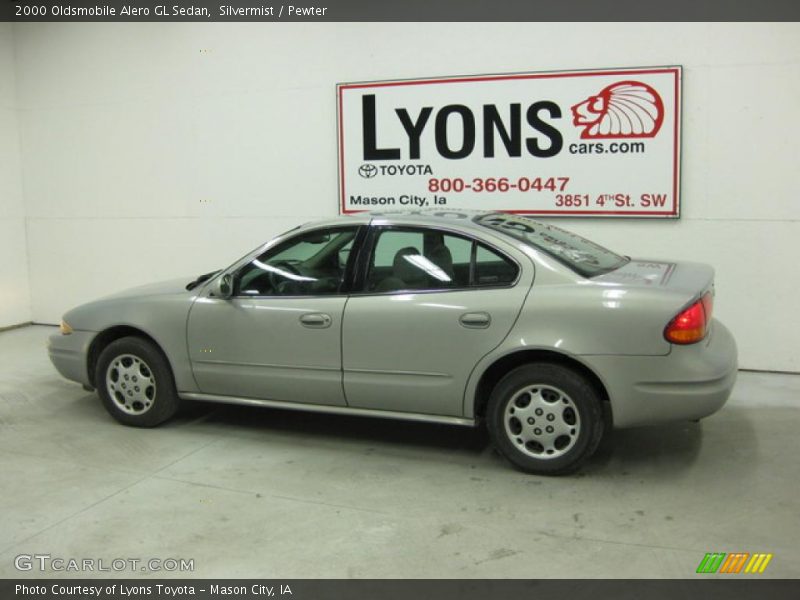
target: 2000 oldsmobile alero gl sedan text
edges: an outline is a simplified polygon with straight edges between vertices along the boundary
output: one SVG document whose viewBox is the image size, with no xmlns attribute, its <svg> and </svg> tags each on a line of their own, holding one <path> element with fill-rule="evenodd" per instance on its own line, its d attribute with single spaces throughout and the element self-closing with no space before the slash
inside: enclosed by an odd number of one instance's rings
<svg viewBox="0 0 800 600">
<path fill-rule="evenodd" d="M 629 259 L 560 228 L 504 213 L 412 212 L 357 215 L 301 226 L 265 244 L 227 268 L 191 281 L 182 280 L 142 287 L 75 308 L 65 315 L 60 332 L 49 339 L 50 358 L 63 376 L 97 390 L 106 408 L 120 423 L 152 427 L 174 415 L 181 398 L 468 425 L 485 422 L 494 444 L 516 467 L 535 473 L 561 473 L 574 470 L 596 449 L 608 421 L 621 428 L 681 419 L 696 420 L 716 412 L 728 399 L 737 373 L 736 345 L 728 329 L 712 317 L 714 270 L 705 264 Z"/>
</svg>

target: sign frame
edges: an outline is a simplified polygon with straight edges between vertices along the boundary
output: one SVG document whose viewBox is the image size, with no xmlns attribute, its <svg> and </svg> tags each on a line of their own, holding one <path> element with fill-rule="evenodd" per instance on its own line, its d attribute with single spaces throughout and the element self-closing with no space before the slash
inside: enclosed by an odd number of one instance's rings
<svg viewBox="0 0 800 600">
<path fill-rule="evenodd" d="M 348 208 L 346 201 L 344 95 L 345 91 L 392 87 L 436 85 L 455 83 L 472 83 L 586 77 L 630 76 L 660 74 L 671 74 L 674 98 L 674 104 L 667 108 L 673 113 L 672 146 L 671 205 L 663 210 L 638 210 L 606 208 L 600 210 L 589 208 L 577 210 L 551 209 L 493 209 L 516 214 L 549 217 L 591 217 L 616 218 L 679 219 L 681 204 L 682 106 L 683 65 L 665 65 L 659 66 L 606 68 L 471 75 L 442 76 L 406 79 L 395 79 L 336 83 L 337 107 L 337 183 L 340 214 L 353 214 L 368 212 L 370 208 L 360 209 Z"/>
</svg>

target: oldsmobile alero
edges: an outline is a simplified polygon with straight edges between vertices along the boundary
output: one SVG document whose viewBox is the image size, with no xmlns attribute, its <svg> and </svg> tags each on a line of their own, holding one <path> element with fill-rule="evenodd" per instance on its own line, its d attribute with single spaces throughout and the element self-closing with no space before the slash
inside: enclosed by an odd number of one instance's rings
<svg viewBox="0 0 800 600">
<path fill-rule="evenodd" d="M 301 226 L 265 244 L 223 270 L 199 277 L 142 287 L 67 311 L 58 333 L 49 342 L 50 358 L 62 376 L 96 389 L 110 415 L 126 425 L 150 427 L 169 419 L 185 399 L 468 425 L 485 423 L 496 448 L 520 469 L 552 475 L 574 470 L 595 450 L 608 423 L 620 428 L 677 420 L 696 420 L 716 412 L 728 399 L 737 373 L 737 351 L 731 332 L 712 316 L 715 272 L 706 264 L 630 259 L 555 226 L 504 213 L 422 212 L 360 214 Z"/>
</svg>

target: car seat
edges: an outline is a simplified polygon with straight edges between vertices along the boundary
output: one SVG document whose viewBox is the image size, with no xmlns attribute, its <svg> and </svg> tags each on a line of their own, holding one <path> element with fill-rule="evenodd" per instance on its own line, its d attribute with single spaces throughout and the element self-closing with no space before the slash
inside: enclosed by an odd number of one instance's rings
<svg viewBox="0 0 800 600">
<path fill-rule="evenodd" d="M 415 247 L 406 247 L 397 251 L 393 260 L 392 271 L 392 275 L 380 281 L 376 287 L 376 291 L 383 292 L 406 289 L 418 289 L 426 286 L 426 278 L 424 272 L 411 262 L 406 259 L 407 256 L 421 255 Z"/>
</svg>

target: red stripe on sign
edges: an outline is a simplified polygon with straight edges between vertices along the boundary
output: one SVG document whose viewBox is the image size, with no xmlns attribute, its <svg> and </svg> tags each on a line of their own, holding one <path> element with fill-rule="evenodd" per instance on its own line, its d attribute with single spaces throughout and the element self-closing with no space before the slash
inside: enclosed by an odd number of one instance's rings
<svg viewBox="0 0 800 600">
<path fill-rule="evenodd" d="M 534 79 L 574 77 L 613 76 L 620 75 L 667 74 L 671 69 L 647 69 L 645 70 L 617 70 L 586 72 L 568 72 L 512 75 L 494 75 L 446 78 L 447 77 L 418 80 L 356 83 L 352 84 L 341 84 L 341 88 L 352 89 L 358 89 L 374 87 L 384 87 L 405 86 L 424 85 L 446 83 L 462 83 L 486 81 L 500 81 Z"/>
<path fill-rule="evenodd" d="M 344 151 L 343 128 L 343 97 L 342 99 L 343 88 L 340 86 L 338 90 L 338 122 L 339 144 L 339 160 L 340 196 L 340 200 L 342 212 L 346 214 L 348 212 L 345 207 L 345 185 L 344 162 Z"/>
<path fill-rule="evenodd" d="M 521 210 L 495 209 L 498 211 L 511 214 L 532 215 L 532 216 L 550 214 L 558 214 L 567 217 L 571 215 L 616 215 L 621 214 L 626 215 L 649 216 L 653 215 L 662 216 L 670 216 L 674 214 L 670 211 L 574 211 L 567 213 L 560 210 Z M 343 210 L 344 214 L 355 214 L 369 212 L 369 210 Z M 459 211 L 458 207 L 452 210 Z M 489 208 L 485 212 L 491 212 Z"/>
<path fill-rule="evenodd" d="M 530 215 L 547 214 L 557 214 L 566 216 L 575 215 L 615 215 L 619 214 L 630 215 L 650 215 L 669 216 L 674 213 L 671 211 L 614 211 L 608 210 L 604 211 L 584 210 L 578 210 L 567 212 L 560 210 L 521 210 L 496 209 L 503 212 L 513 214 L 526 214 Z"/>
<path fill-rule="evenodd" d="M 679 171 L 680 167 L 679 156 L 679 141 L 680 113 L 681 100 L 679 96 L 679 85 L 680 69 L 674 69 L 674 88 L 675 104 L 673 113 L 675 122 L 674 127 L 673 148 L 673 205 L 672 216 L 678 216 L 678 203 Z"/>
</svg>

